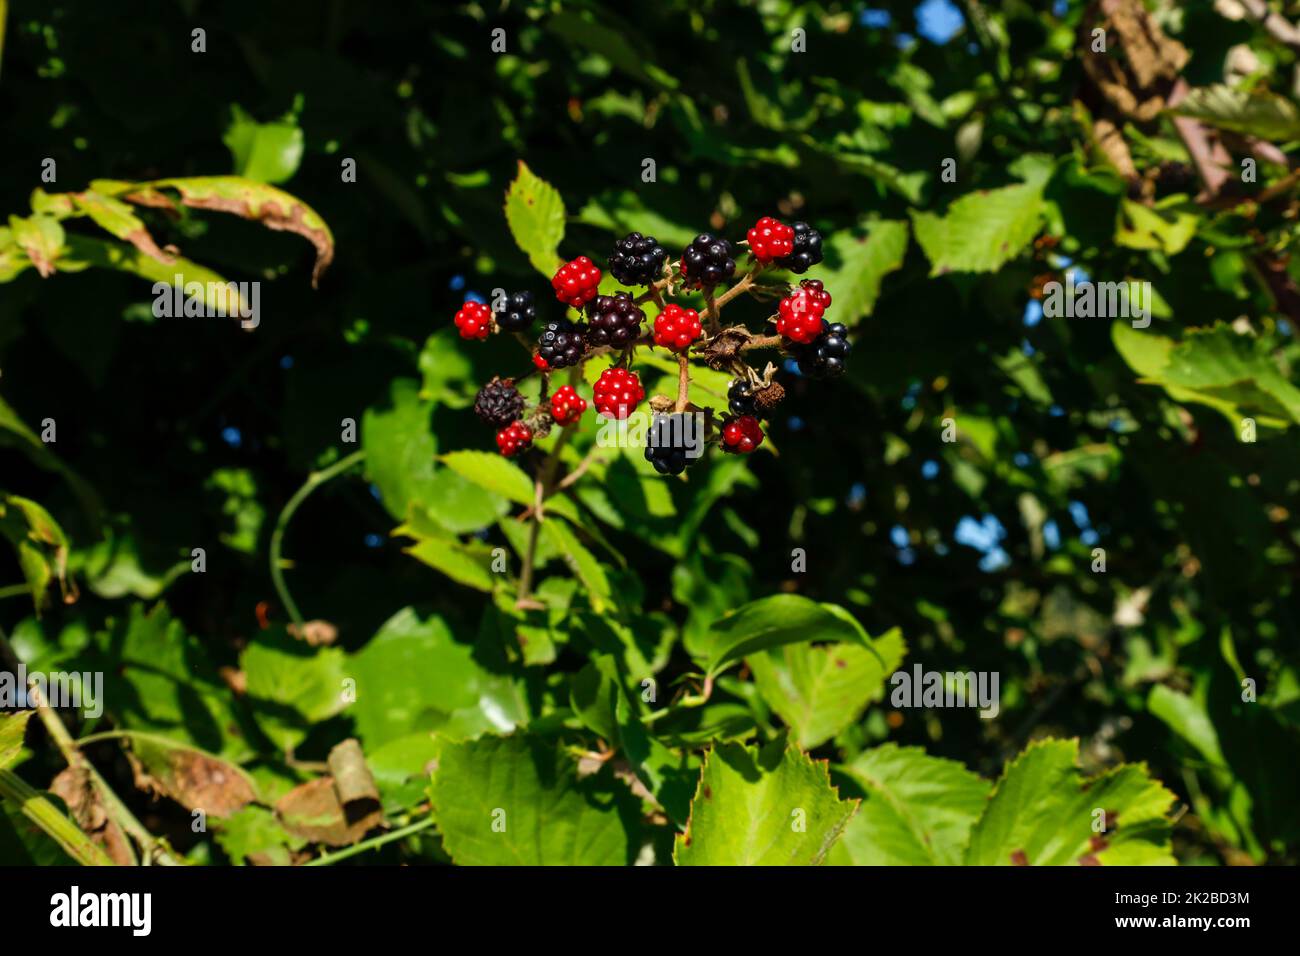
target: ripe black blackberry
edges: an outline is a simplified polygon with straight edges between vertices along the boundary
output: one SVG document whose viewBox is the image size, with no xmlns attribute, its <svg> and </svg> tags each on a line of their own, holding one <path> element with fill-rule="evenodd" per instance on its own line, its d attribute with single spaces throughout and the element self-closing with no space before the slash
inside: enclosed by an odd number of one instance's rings
<svg viewBox="0 0 1300 956">
<path fill-rule="evenodd" d="M 633 286 L 650 284 L 660 276 L 668 254 L 655 238 L 632 232 L 616 243 L 608 262 L 609 271 L 620 283 Z"/>
<path fill-rule="evenodd" d="M 538 341 L 538 355 L 551 368 L 561 368 L 575 365 L 581 358 L 585 351 L 584 335 L 587 328 L 583 325 L 574 323 L 567 319 L 561 319 L 547 323 Z"/>
<path fill-rule="evenodd" d="M 620 292 L 613 296 L 597 295 L 588 306 L 588 322 L 586 340 L 588 347 L 610 346 L 616 349 L 625 348 L 639 337 L 645 314 L 636 304 L 628 292 Z"/>
<path fill-rule="evenodd" d="M 494 377 L 477 392 L 473 410 L 480 420 L 497 429 L 504 428 L 520 418 L 526 401 L 514 386 L 513 380 Z"/>
<path fill-rule="evenodd" d="M 648 435 L 645 457 L 660 475 L 680 475 L 693 459 L 698 457 L 703 448 L 703 429 L 697 416 L 687 413 L 655 415 Z"/>
<path fill-rule="evenodd" d="M 736 265 L 731 245 L 727 240 L 705 233 L 696 236 L 682 254 L 681 269 L 687 285 L 691 287 L 711 287 L 734 276 Z"/>
<path fill-rule="evenodd" d="M 506 298 L 503 310 L 496 314 L 496 320 L 499 327 L 504 331 L 511 332 L 524 331 L 528 329 L 536 319 L 536 310 L 531 291 L 521 291 L 510 294 Z"/>
<path fill-rule="evenodd" d="M 728 391 L 729 411 L 732 416 L 739 417 L 747 415 L 756 415 L 756 407 L 753 387 L 749 382 L 743 379 L 739 379 L 732 383 Z"/>
<path fill-rule="evenodd" d="M 779 265 L 797 274 L 802 274 L 823 260 L 822 239 L 820 233 L 803 222 L 792 223 L 794 234 L 792 253 L 776 261 Z"/>
<path fill-rule="evenodd" d="M 847 340 L 847 328 L 841 323 L 829 323 L 823 320 L 822 331 L 810 344 L 793 347 L 791 351 L 797 362 L 801 373 L 812 378 L 833 378 L 843 373 L 845 359 L 851 351 L 851 343 Z"/>
</svg>

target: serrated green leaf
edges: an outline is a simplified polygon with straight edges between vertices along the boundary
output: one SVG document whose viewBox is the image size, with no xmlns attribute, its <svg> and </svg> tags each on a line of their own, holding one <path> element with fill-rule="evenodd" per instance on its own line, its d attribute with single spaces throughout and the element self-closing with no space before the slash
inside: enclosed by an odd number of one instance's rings
<svg viewBox="0 0 1300 956">
<path fill-rule="evenodd" d="M 924 211 L 910 210 L 916 237 L 931 262 L 931 275 L 936 276 L 954 272 L 976 273 L 993 272 L 1017 256 L 1038 234 L 1045 208 L 1043 194 L 1047 177 L 1036 172 L 1032 179 L 1026 183 L 970 193 L 954 201 L 943 216 Z"/>
<path fill-rule="evenodd" d="M 313 725 L 339 713 L 346 704 L 344 680 L 347 674 L 343 649 L 333 647 L 314 648 L 289 636 L 282 627 L 273 627 L 257 634 L 240 655 L 240 664 L 246 678 L 247 695 L 259 727 L 276 746 L 289 751 L 305 740 Z"/>
<path fill-rule="evenodd" d="M 636 802 L 607 767 L 579 780 L 576 762 L 553 740 L 531 735 L 517 734 L 507 737 L 486 736 L 463 742 L 442 741 L 430 791 L 432 808 L 445 848 L 455 863 L 462 865 L 627 865 L 635 851 Z"/>
<path fill-rule="evenodd" d="M 477 451 L 457 451 L 441 455 L 438 460 L 455 472 L 476 485 L 517 504 L 531 506 L 534 502 L 534 482 L 518 466 L 499 455 Z M 548 515 L 558 515 L 577 521 L 578 514 L 571 501 L 562 496 L 555 496 L 546 500 L 544 509 Z"/>
<path fill-rule="evenodd" d="M 587 590 L 587 596 L 594 610 L 599 613 L 605 608 L 612 593 L 610 583 L 603 567 L 599 561 L 578 539 L 572 529 L 559 520 L 548 520 L 542 524 L 543 532 Z"/>
<path fill-rule="evenodd" d="M 1266 90 L 1249 91 L 1237 89 L 1221 84 L 1192 89 L 1172 112 L 1178 115 L 1190 117 L 1225 130 L 1258 137 L 1265 140 L 1278 142 L 1300 138 L 1300 109 L 1288 99 Z"/>
<path fill-rule="evenodd" d="M 830 863 L 860 865 L 958 865 L 961 861 L 971 828 L 983 810 L 992 785 L 956 762 L 928 755 L 919 747 L 901 748 L 891 742 L 862 753 L 842 771 L 863 790 L 862 804 L 831 854 Z"/>
<path fill-rule="evenodd" d="M 790 742 L 779 738 L 760 750 L 733 744 L 717 744 L 706 753 L 686 832 L 675 839 L 674 860 L 678 865 L 821 865 L 854 813 L 857 801 L 841 800 L 831 784 L 824 761 L 819 765 Z"/>
<path fill-rule="evenodd" d="M 1170 823 L 1167 815 L 1176 797 L 1149 777 L 1143 765 L 1123 765 L 1092 779 L 1085 779 L 1077 766 L 1078 740 L 1046 740 L 1033 744 L 1007 765 L 972 832 L 964 863 L 968 865 L 1173 864 L 1169 843 Z"/>
<path fill-rule="evenodd" d="M 906 649 L 900 630 L 894 629 L 873 642 L 875 652 L 857 644 L 841 643 L 819 646 L 792 644 L 747 657 L 757 687 L 764 700 L 791 729 L 796 742 L 805 749 L 811 749 L 829 740 L 855 722 L 869 703 L 883 696 L 885 679 L 903 660 Z"/>
<path fill-rule="evenodd" d="M 549 280 L 562 263 L 557 250 L 565 231 L 565 207 L 559 192 L 550 184 L 534 174 L 524 162 L 519 160 L 517 173 L 507 192 L 505 206 L 506 220 L 517 245 L 528 257 L 533 266 Z"/>
<path fill-rule="evenodd" d="M 836 233 L 826 244 L 826 267 L 828 271 L 824 278 L 827 288 L 833 292 L 832 308 L 835 321 L 852 325 L 873 311 L 884 277 L 902 267 L 908 244 L 909 226 L 906 221 L 877 220 L 868 224 L 865 237 L 848 229 Z"/>
</svg>

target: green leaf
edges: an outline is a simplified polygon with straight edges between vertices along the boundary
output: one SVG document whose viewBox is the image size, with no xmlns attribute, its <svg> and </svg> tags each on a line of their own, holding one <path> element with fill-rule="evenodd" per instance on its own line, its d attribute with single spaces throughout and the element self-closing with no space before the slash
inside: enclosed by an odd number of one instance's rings
<svg viewBox="0 0 1300 956">
<path fill-rule="evenodd" d="M 1215 728 L 1205 707 L 1191 696 L 1180 693 L 1160 684 L 1155 684 L 1150 690 L 1147 701 L 1147 709 L 1199 752 L 1204 759 L 1213 765 L 1223 767 L 1227 766 Z"/>
<path fill-rule="evenodd" d="M 527 709 L 522 692 L 508 675 L 492 673 L 477 661 L 474 645 L 458 642 L 442 618 L 435 615 L 422 615 L 409 606 L 395 613 L 360 651 L 350 657 L 346 672 L 355 679 L 356 700 L 348 709 L 368 753 L 391 741 L 419 731 L 435 731 L 459 737 L 471 736 L 491 730 L 507 732 L 527 720 Z"/>
<path fill-rule="evenodd" d="M 530 506 L 534 503 L 534 482 L 518 466 L 499 455 L 478 451 L 458 451 L 441 455 L 438 460 L 465 479 L 494 494 L 521 505 Z M 578 513 L 570 500 L 561 496 L 556 496 L 546 500 L 544 510 L 549 515 L 558 515 L 577 521 Z"/>
<path fill-rule="evenodd" d="M 231 152 L 236 175 L 267 183 L 283 183 L 293 177 L 301 162 L 304 150 L 304 135 L 292 113 L 279 120 L 260 124 L 240 106 L 236 104 L 231 106 L 231 116 L 222 141 Z"/>
<path fill-rule="evenodd" d="M 779 594 L 747 603 L 729 615 L 714 622 L 693 653 L 702 660 L 708 675 L 713 676 L 746 656 L 787 644 L 805 642 L 849 642 L 870 648 L 870 642 L 862 628 L 845 612 L 795 594 Z"/>
<path fill-rule="evenodd" d="M 406 553 L 450 578 L 456 582 L 483 592 L 491 592 L 495 585 L 494 577 L 489 568 L 491 554 L 489 549 L 476 550 L 461 544 L 458 540 L 451 538 L 423 537 L 414 545 L 405 549 Z"/>
<path fill-rule="evenodd" d="M 822 646 L 792 644 L 747 657 L 759 693 L 776 714 L 792 729 L 795 741 L 805 749 L 811 749 L 831 739 L 856 721 L 869 703 L 883 696 L 885 678 L 902 662 L 906 649 L 900 630 L 894 629 L 874 642 L 875 652 L 854 643 L 841 643 Z"/>
<path fill-rule="evenodd" d="M 397 520 L 404 520 L 410 516 L 412 503 L 425 501 L 432 496 L 437 442 L 430 426 L 432 404 L 421 399 L 418 384 L 413 379 L 401 378 L 390 383 L 389 408 L 366 408 L 362 421 L 362 447 L 366 454 L 365 468 L 369 480 L 374 483 L 389 514 Z"/>
<path fill-rule="evenodd" d="M 855 812 L 856 801 L 841 800 L 829 780 L 825 762 L 816 762 L 789 742 L 779 738 L 760 750 L 733 744 L 717 744 L 706 753 L 686 832 L 675 839 L 674 860 L 678 865 L 821 865 Z"/>
<path fill-rule="evenodd" d="M 1122 203 L 1122 221 L 1115 235 L 1115 241 L 1118 245 L 1139 250 L 1156 250 L 1168 256 L 1176 255 L 1184 250 L 1194 237 L 1198 223 L 1198 214 L 1168 205 L 1152 208 L 1125 198 Z M 1182 203 L 1182 199 L 1175 199 L 1175 203 Z"/>
<path fill-rule="evenodd" d="M 1176 114 L 1193 118 L 1225 130 L 1258 137 L 1265 140 L 1279 142 L 1300 138 L 1300 109 L 1288 99 L 1266 90 L 1249 91 L 1237 89 L 1221 84 L 1192 89 L 1172 112 Z"/>
<path fill-rule="evenodd" d="M 11 215 L 8 222 L 9 232 L 13 242 L 22 252 L 42 277 L 47 277 L 65 266 L 60 259 L 67 250 L 65 231 L 57 219 L 49 215 L 36 214 L 25 218 Z"/>
<path fill-rule="evenodd" d="M 145 253 L 137 246 L 119 244 L 81 235 L 69 235 L 68 249 L 63 266 L 75 262 L 81 267 L 96 267 L 129 273 L 156 283 L 164 283 L 169 287 L 163 294 L 172 295 L 171 289 L 177 282 L 186 289 L 196 282 L 201 289 L 201 298 L 206 308 L 215 314 L 221 312 L 235 317 L 250 311 L 238 293 L 238 287 L 214 271 L 180 256 L 164 261 Z"/>
<path fill-rule="evenodd" d="M 48 605 L 48 586 L 56 580 L 65 585 L 69 543 L 62 529 L 49 513 L 37 502 L 17 496 L 0 493 L 0 536 L 8 539 L 15 550 L 35 606 L 38 611 Z"/>
<path fill-rule="evenodd" d="M 23 748 L 26 726 L 31 716 L 32 711 L 20 711 L 15 713 L 0 713 L 0 769 L 7 769 L 18 761 Z"/>
<path fill-rule="evenodd" d="M 1045 208 L 1043 193 L 1047 180 L 1046 171 L 1030 167 L 1033 175 L 1026 183 L 970 193 L 954 201 L 943 216 L 924 211 L 910 210 L 916 237 L 931 262 L 931 276 L 955 272 L 979 273 L 996 271 L 1019 254 L 1037 236 Z"/>
<path fill-rule="evenodd" d="M 605 608 L 612 594 L 610 583 L 600 562 L 578 539 L 574 531 L 558 519 L 543 522 L 542 528 L 549 541 L 587 590 L 587 597 L 594 610 L 599 613 Z"/>
<path fill-rule="evenodd" d="M 216 840 L 235 865 L 242 866 L 251 858 L 254 862 L 265 865 L 287 866 L 292 863 L 292 852 L 306 846 L 307 841 L 292 834 L 283 827 L 274 813 L 262 806 L 247 807 L 230 817 L 219 822 L 216 827 Z"/>
<path fill-rule="evenodd" d="M 240 664 L 246 678 L 247 695 L 259 727 L 275 745 L 283 750 L 290 750 L 305 740 L 312 726 L 340 712 L 345 705 L 344 680 L 347 674 L 343 649 L 331 647 L 314 648 L 289 636 L 282 627 L 274 627 L 258 633 L 240 655 Z"/>
<path fill-rule="evenodd" d="M 531 264 L 549 280 L 563 263 L 557 251 L 565 231 L 565 210 L 563 200 L 555 188 L 534 174 L 524 162 L 520 159 L 516 177 L 509 186 L 506 197 L 505 212 L 508 225 L 517 245 L 528 257 Z"/>
<path fill-rule="evenodd" d="M 1085 779 L 1077 766 L 1078 740 L 1048 740 L 1032 744 L 1006 767 L 972 832 L 964 863 L 968 865 L 1056 865 L 1079 864 L 1129 865 L 1172 864 L 1168 812 L 1177 798 L 1149 776 L 1144 765 L 1121 765 L 1095 778 Z M 1094 831 L 1094 825 L 1104 825 L 1104 832 Z"/>
<path fill-rule="evenodd" d="M 429 791 L 434 814 L 445 848 L 456 864 L 467 865 L 627 865 L 635 853 L 636 801 L 607 767 L 579 780 L 576 763 L 556 741 L 532 735 L 517 734 L 507 737 L 487 736 L 461 743 L 443 741 Z"/>
<path fill-rule="evenodd" d="M 849 230 L 840 230 L 826 243 L 826 286 L 833 291 L 834 320 L 850 326 L 873 311 L 884 277 L 902 267 L 908 243 L 909 227 L 906 221 L 878 220 L 868 224 L 866 237 Z"/>
<path fill-rule="evenodd" d="M 837 864 L 868 865 L 960 865 L 971 828 L 983 810 L 992 785 L 957 762 L 927 755 L 920 747 L 902 747 L 888 743 L 862 753 L 842 771 L 863 790 L 862 804 L 839 842 L 832 851 L 830 862 Z"/>
</svg>

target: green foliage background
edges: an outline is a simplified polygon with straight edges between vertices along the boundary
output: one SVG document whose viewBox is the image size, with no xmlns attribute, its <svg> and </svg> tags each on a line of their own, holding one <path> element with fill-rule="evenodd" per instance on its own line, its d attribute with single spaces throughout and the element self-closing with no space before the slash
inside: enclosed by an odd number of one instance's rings
<svg viewBox="0 0 1300 956">
<path fill-rule="evenodd" d="M 1232 184 L 1207 201 L 1168 110 L 1120 123 L 1136 179 L 1096 144 L 1093 122 L 1105 112 L 1082 64 L 1096 10 L 1082 3 L 964 2 L 965 27 L 944 45 L 913 36 L 913 4 L 877 3 L 889 26 L 853 3 L 453 4 L 297 0 L 103 4 L 10 2 L 0 78 L 2 208 L 16 217 L 0 235 L 0 523 L 15 551 L 0 558 L 0 628 L 29 669 L 105 672 L 106 716 L 70 724 L 90 761 L 144 829 L 193 862 L 303 862 L 371 838 L 348 862 L 655 863 L 1295 863 L 1298 845 L 1297 496 L 1295 195 L 1283 164 L 1300 128 L 1289 79 L 1297 55 L 1253 23 L 1224 18 L 1209 4 L 1149 4 L 1156 22 L 1187 49 L 1188 113 L 1232 148 Z M 466 293 L 533 288 L 547 317 L 559 317 L 545 278 L 559 257 L 604 259 L 614 239 L 635 228 L 676 249 L 707 228 L 738 238 L 756 218 L 807 219 L 829 238 L 823 277 L 856 343 L 846 378 L 826 385 L 792 378 L 766 450 L 745 461 L 713 455 L 680 484 L 655 477 L 635 452 L 603 461 L 549 507 L 539 550 L 541 612 L 513 609 L 531 480 L 499 459 L 469 407 L 480 383 L 528 367 L 514 340 L 462 343 L 450 321 Z M 48 196 L 168 177 L 239 175 L 248 196 L 273 183 L 316 211 L 334 236 L 334 262 L 313 290 L 311 245 L 220 211 L 136 209 L 154 239 L 229 280 L 261 280 L 261 325 L 152 317 L 153 263 L 122 241 L 132 220 Z M 37 719 L 1 718 L 0 859 L 29 863 L 96 855 L 66 830 L 67 788 L 24 817 L 14 801 L 65 767 Z M 296 797 L 324 777 L 333 747 L 360 739 L 393 841 L 334 831 Z M 1100 281 L 1148 280 L 1157 294 L 1153 324 L 1036 317 L 1035 290 L 1073 267 Z M 914 666 L 1000 674 L 1001 713 L 889 707 L 887 674 Z M 333 468 L 282 529 L 287 583 L 303 616 L 338 628 L 329 647 L 295 639 L 269 570 L 277 517 L 310 476 Z M 563 202 L 534 236 L 502 208 L 522 160 Z M 1281 147 L 1242 185 L 1238 135 Z M 726 376 L 699 375 L 696 397 L 717 407 Z M 215 795 L 182 771 L 227 769 Z M 563 463 L 574 468 L 591 442 L 591 417 Z M 496 546 L 510 550 L 511 576 L 490 572 Z M 1100 846 L 1090 825 L 1097 807 L 1112 821 Z M 339 439 L 347 418 L 359 423 L 359 447 Z M 38 440 L 45 418 L 57 422 L 57 443 Z M 792 548 L 807 553 L 807 573 L 791 572 Z M 652 381 L 675 366 L 647 355 Z M 125 825 L 137 850 L 158 848 Z"/>
</svg>

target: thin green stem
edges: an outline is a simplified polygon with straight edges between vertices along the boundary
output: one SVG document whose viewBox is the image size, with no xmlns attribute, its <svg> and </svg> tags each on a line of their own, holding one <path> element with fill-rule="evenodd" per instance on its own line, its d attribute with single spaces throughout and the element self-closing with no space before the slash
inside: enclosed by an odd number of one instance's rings
<svg viewBox="0 0 1300 956">
<path fill-rule="evenodd" d="M 359 843 L 335 853 L 324 854 L 302 865 L 305 866 L 327 866 L 367 851 L 404 838 L 433 826 L 435 821 L 431 815 L 418 822 Z"/>
<path fill-rule="evenodd" d="M 303 502 L 316 488 L 343 473 L 365 458 L 365 451 L 361 450 L 341 459 L 329 467 L 313 473 L 286 504 L 278 518 L 270 540 L 270 573 L 276 591 L 292 622 L 301 630 L 304 620 L 290 594 L 283 575 L 282 544 L 287 525 Z"/>
</svg>

